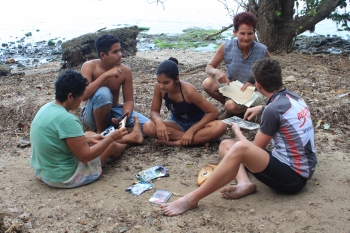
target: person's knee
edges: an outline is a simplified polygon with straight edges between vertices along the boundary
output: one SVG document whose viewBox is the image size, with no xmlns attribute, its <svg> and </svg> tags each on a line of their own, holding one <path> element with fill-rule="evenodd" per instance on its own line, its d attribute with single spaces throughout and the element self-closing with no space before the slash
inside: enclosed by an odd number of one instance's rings
<svg viewBox="0 0 350 233">
<path fill-rule="evenodd" d="M 207 78 L 203 81 L 202 86 L 205 91 L 205 92 L 210 93 L 211 93 L 215 90 L 212 89 L 214 89 L 212 83 L 211 85 L 211 81 L 210 78 Z"/>
<path fill-rule="evenodd" d="M 237 141 L 230 139 L 226 139 L 222 141 L 221 142 L 219 146 L 220 157 L 221 155 L 222 159 L 230 149 L 235 143 Z"/>
<path fill-rule="evenodd" d="M 216 125 L 217 133 L 218 131 L 221 135 L 222 134 L 226 133 L 227 129 L 227 124 L 221 121 L 216 121 Z"/>
<path fill-rule="evenodd" d="M 225 104 L 225 109 L 226 109 L 231 112 L 235 112 L 233 111 L 237 110 L 238 106 L 237 105 L 233 100 L 230 99 L 226 101 Z"/>
<path fill-rule="evenodd" d="M 229 150 L 226 156 L 224 156 L 229 158 L 227 159 L 232 159 L 237 160 L 241 162 L 245 153 L 248 151 L 250 142 L 248 141 L 242 141 L 242 140 L 234 143 L 234 144 Z"/>
<path fill-rule="evenodd" d="M 151 121 L 147 121 L 149 122 L 144 123 L 142 127 L 143 131 L 144 134 L 148 136 L 150 136 L 154 130 L 154 123 Z"/>
<path fill-rule="evenodd" d="M 111 104 L 113 100 L 113 96 L 109 88 L 105 87 L 100 87 L 95 93 L 92 99 L 93 99 L 94 109 L 99 108 L 107 104 Z"/>
</svg>

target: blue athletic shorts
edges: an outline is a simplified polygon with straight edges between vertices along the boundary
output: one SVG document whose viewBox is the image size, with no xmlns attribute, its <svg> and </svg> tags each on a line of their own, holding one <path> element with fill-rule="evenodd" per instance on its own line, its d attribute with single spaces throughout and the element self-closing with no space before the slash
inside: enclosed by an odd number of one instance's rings
<svg viewBox="0 0 350 233">
<path fill-rule="evenodd" d="M 87 105 L 83 108 L 80 114 L 80 117 L 84 124 L 88 126 L 90 129 L 95 130 L 96 128 L 95 120 L 93 110 L 100 108 L 107 104 L 112 104 L 113 98 L 111 91 L 106 87 L 100 87 L 88 101 Z M 136 115 L 140 121 L 141 129 L 144 123 L 145 123 L 151 120 L 136 111 L 133 111 L 128 118 L 126 124 L 127 127 L 133 127 L 134 123 L 134 116 Z M 110 114 L 107 120 L 107 127 L 112 125 L 111 118 L 120 118 L 123 113 L 123 104 L 119 104 L 116 106 L 111 108 Z"/>
<path fill-rule="evenodd" d="M 173 114 L 170 115 L 170 120 L 173 121 L 178 124 L 183 132 L 186 132 L 192 125 L 196 124 L 199 120 L 193 121 L 194 122 L 185 123 L 178 119 L 173 116 Z"/>
</svg>

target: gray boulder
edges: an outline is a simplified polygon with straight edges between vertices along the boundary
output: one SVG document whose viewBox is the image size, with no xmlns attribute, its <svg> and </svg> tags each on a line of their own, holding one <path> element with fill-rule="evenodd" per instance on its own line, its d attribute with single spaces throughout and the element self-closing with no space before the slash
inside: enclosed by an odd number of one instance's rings
<svg viewBox="0 0 350 233">
<path fill-rule="evenodd" d="M 95 48 L 95 42 L 98 37 L 104 34 L 112 34 L 116 36 L 120 39 L 121 48 L 123 57 L 127 57 L 132 55 L 136 55 L 137 49 L 137 41 L 136 39 L 139 32 L 137 25 L 136 26 L 128 27 L 113 29 L 109 30 L 99 31 L 95 33 L 89 33 L 73 39 L 62 43 L 62 61 L 64 61 L 62 68 L 70 68 L 78 66 L 88 60 L 99 58 Z"/>
<path fill-rule="evenodd" d="M 8 76 L 6 75 L 11 74 L 11 69 L 10 65 L 6 64 L 0 64 L 0 76 Z"/>
</svg>

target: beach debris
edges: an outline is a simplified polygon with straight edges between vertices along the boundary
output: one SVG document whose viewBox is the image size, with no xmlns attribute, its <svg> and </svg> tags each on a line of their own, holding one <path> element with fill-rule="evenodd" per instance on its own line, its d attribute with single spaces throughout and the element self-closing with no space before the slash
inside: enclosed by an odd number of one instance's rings
<svg viewBox="0 0 350 233">
<path fill-rule="evenodd" d="M 349 95 L 349 91 L 348 93 L 338 95 L 337 97 L 340 98 L 344 97 Z"/>
<path fill-rule="evenodd" d="M 293 76 L 288 76 L 282 80 L 284 81 L 282 82 L 296 82 L 296 78 Z"/>
<path fill-rule="evenodd" d="M 22 137 L 17 144 L 17 148 L 18 147 L 24 148 L 31 145 L 30 138 L 30 137 L 31 136 L 27 135 L 23 137 Z"/>
<path fill-rule="evenodd" d="M 183 221 L 181 220 L 180 219 L 177 223 L 178 226 L 182 228 L 184 228 L 186 225 L 187 224 Z"/>
<path fill-rule="evenodd" d="M 9 58 L 11 59 L 7 59 L 5 63 L 7 64 L 14 63 L 16 62 L 14 58 Z"/>
<path fill-rule="evenodd" d="M 175 196 L 177 196 L 181 197 L 184 196 L 178 193 L 174 192 L 172 194 Z"/>
<path fill-rule="evenodd" d="M 318 120 L 316 126 L 315 127 L 317 128 L 321 125 L 322 121 L 323 120 Z"/>
<path fill-rule="evenodd" d="M 249 212 L 251 214 L 255 214 L 256 213 L 255 209 L 250 209 Z"/>
<path fill-rule="evenodd" d="M 323 125 L 324 129 L 327 130 L 330 128 L 330 125 L 326 123 L 326 124 Z"/>
</svg>

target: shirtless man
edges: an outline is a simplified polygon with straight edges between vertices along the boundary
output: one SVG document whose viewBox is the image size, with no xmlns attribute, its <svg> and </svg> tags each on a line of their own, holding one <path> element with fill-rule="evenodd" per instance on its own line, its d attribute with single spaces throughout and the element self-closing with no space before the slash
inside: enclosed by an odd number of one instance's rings
<svg viewBox="0 0 350 233">
<path fill-rule="evenodd" d="M 229 199 L 235 199 L 243 197 L 256 191 L 256 185 L 250 181 L 246 171 L 247 169 L 260 181 L 277 192 L 290 194 L 299 192 L 313 175 L 317 161 L 314 145 L 314 132 L 310 112 L 304 100 L 295 94 L 283 88 L 281 67 L 278 62 L 269 58 L 263 58 L 254 64 L 253 71 L 258 91 L 269 99 L 266 106 L 257 106 L 247 109 L 244 118 L 249 120 L 262 112 L 261 124 L 253 143 L 245 138 L 237 124 L 232 123 L 232 129 L 236 136 L 236 140 L 228 139 L 222 141 L 219 147 L 219 153 L 223 160 L 200 187 L 181 198 L 173 202 L 161 205 L 162 211 L 169 216 L 174 216 L 197 207 L 200 200 L 237 178 L 237 185 L 231 185 L 221 189 L 222 197 Z M 274 148 L 271 152 L 265 149 L 271 140 Z"/>
<path fill-rule="evenodd" d="M 124 142 L 122 138 L 120 143 L 134 143 L 141 144 L 143 141 L 142 130 L 142 125 L 148 121 L 149 119 L 133 110 L 134 106 L 133 93 L 133 82 L 131 69 L 122 63 L 122 58 L 120 42 L 118 38 L 113 35 L 106 34 L 99 37 L 96 41 L 96 48 L 99 58 L 85 62 L 81 68 L 81 72 L 84 77 L 88 79 L 89 85 L 87 86 L 82 99 L 89 102 L 82 110 L 80 117 L 85 124 L 92 129 L 96 129 L 97 133 L 101 133 L 110 125 L 118 123 L 122 115 L 127 114 L 126 127 L 129 133 L 133 134 L 134 141 L 129 140 Z M 124 104 L 119 103 L 119 95 L 122 87 Z M 140 123 L 141 129 L 135 128 L 132 130 L 133 125 Z"/>
</svg>

